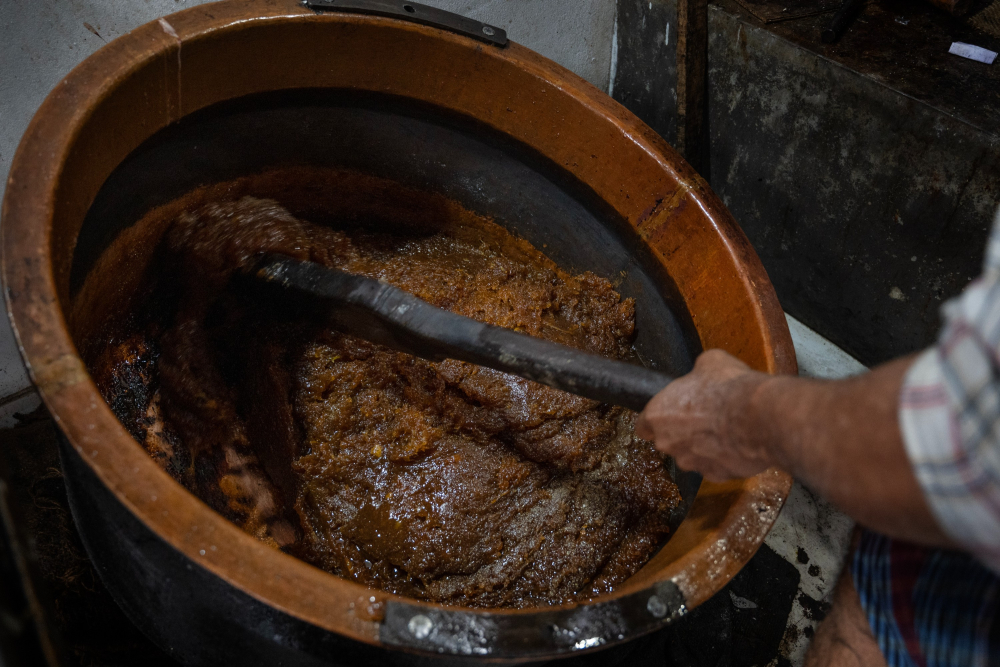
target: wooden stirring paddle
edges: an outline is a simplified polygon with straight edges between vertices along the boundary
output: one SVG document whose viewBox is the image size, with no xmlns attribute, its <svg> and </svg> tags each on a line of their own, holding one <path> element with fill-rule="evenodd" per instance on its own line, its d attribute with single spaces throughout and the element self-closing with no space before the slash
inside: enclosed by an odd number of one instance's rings
<svg viewBox="0 0 1000 667">
<path fill-rule="evenodd" d="M 669 376 L 643 367 L 591 354 L 566 346 L 474 320 L 434 306 L 409 293 L 385 283 L 281 255 L 268 254 L 251 272 L 256 278 L 329 301 L 333 306 L 331 315 L 335 327 L 345 333 L 432 361 L 452 358 L 509 373 L 577 395 L 641 411 L 652 397 L 673 380 Z"/>
</svg>

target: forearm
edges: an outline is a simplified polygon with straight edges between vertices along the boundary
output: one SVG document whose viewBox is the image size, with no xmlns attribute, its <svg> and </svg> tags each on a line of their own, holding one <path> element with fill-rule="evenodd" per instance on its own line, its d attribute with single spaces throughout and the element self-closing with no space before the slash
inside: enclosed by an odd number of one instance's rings
<svg viewBox="0 0 1000 667">
<path fill-rule="evenodd" d="M 899 426 L 898 405 L 903 378 L 913 359 L 897 360 L 856 378 L 828 381 L 769 375 L 754 371 L 723 351 L 710 350 L 699 356 L 692 372 L 670 384 L 648 404 L 636 423 L 636 435 L 654 441 L 658 449 L 674 457 L 680 467 L 701 472 L 710 481 L 754 475 L 771 466 L 782 468 L 831 501 L 862 524 L 892 536 L 931 545 L 949 544 L 929 509 L 905 450 Z"/>
<path fill-rule="evenodd" d="M 771 454 L 773 463 L 792 474 L 813 490 L 830 500 L 862 524 L 891 536 L 931 545 L 945 546 L 949 543 L 932 515 L 914 475 L 904 447 L 898 423 L 898 400 L 903 377 L 913 358 L 906 358 L 887 364 L 856 378 L 836 381 L 826 381 L 787 377 L 773 377 L 762 381 L 752 394 L 739 422 L 744 437 L 756 440 L 755 444 Z"/>
</svg>

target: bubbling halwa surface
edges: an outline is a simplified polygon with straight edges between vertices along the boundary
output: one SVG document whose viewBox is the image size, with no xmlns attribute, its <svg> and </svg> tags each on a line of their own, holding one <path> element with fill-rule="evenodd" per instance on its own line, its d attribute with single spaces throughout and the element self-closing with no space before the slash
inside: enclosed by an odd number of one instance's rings
<svg viewBox="0 0 1000 667">
<path fill-rule="evenodd" d="M 633 434 L 634 413 L 454 359 L 433 363 L 340 333 L 327 325 L 322 303 L 252 282 L 243 272 L 262 251 L 282 253 L 388 282 L 444 309 L 615 359 L 631 359 L 635 307 L 606 280 L 589 273 L 571 276 L 533 247 L 484 218 L 442 230 L 401 228 L 379 233 L 357 225 L 343 229 L 298 219 L 273 200 L 242 197 L 181 207 L 164 220 L 149 271 L 152 276 L 127 321 L 91 359 L 91 371 L 118 417 L 166 471 L 215 509 L 259 539 L 334 574 L 374 588 L 441 603 L 483 607 L 523 607 L 583 600 L 607 592 L 636 572 L 665 540 L 670 512 L 681 500 L 661 455 Z"/>
</svg>

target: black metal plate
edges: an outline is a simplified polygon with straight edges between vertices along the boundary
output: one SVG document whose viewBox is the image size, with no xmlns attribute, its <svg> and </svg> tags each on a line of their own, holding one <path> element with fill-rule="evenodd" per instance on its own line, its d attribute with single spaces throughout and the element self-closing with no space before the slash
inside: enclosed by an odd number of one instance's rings
<svg viewBox="0 0 1000 667">
<path fill-rule="evenodd" d="M 526 659 L 561 653 L 576 653 L 606 647 L 650 632 L 685 615 L 687 611 L 683 594 L 673 581 L 665 581 L 639 592 L 612 601 L 531 614 L 510 614 L 472 613 L 458 609 L 454 610 L 435 609 L 394 601 L 388 602 L 379 637 L 385 644 L 411 650 L 449 655 Z"/>
<path fill-rule="evenodd" d="M 378 15 L 401 19 L 450 31 L 501 47 L 505 47 L 508 41 L 505 30 L 457 14 L 421 4 L 397 0 L 305 0 L 304 5 L 316 11 L 332 11 Z"/>
</svg>

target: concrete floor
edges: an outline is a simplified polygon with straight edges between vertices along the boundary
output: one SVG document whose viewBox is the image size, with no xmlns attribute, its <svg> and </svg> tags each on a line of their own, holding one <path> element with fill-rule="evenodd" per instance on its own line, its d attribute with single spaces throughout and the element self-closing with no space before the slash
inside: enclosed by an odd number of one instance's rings
<svg viewBox="0 0 1000 667">
<path fill-rule="evenodd" d="M 828 601 L 848 553 L 854 522 L 830 504 L 796 482 L 777 521 L 764 542 L 798 570 L 800 575 L 799 594 L 793 603 L 781 649 L 783 656 L 794 665 L 801 665 L 817 622 L 803 604 L 802 594 L 815 601 Z M 786 315 L 795 347 L 800 376 L 833 380 L 860 374 L 867 370 L 860 362 L 791 316 Z M 805 559 L 800 556 L 800 552 L 808 555 Z"/>
</svg>

